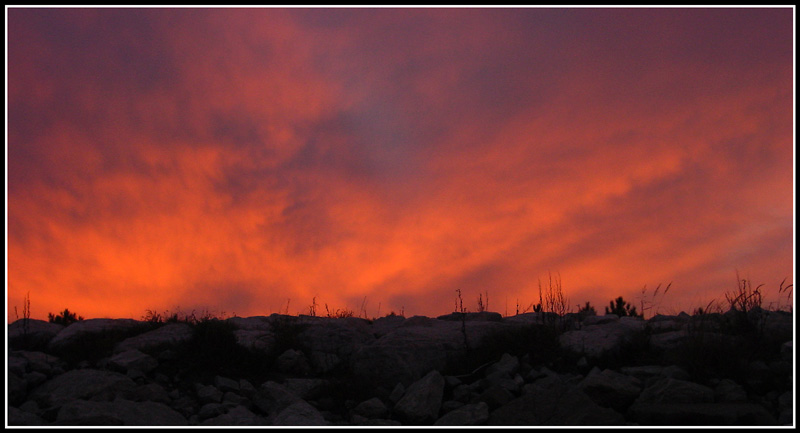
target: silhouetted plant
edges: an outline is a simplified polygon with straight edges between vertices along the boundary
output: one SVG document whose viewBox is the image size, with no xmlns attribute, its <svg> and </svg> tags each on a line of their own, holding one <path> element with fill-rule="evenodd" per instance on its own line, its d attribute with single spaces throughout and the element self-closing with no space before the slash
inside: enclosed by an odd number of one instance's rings
<svg viewBox="0 0 800 433">
<path fill-rule="evenodd" d="M 345 318 L 354 316 L 354 312 L 345 308 L 343 309 L 337 309 L 332 312 L 329 308 L 327 304 L 325 304 L 326 313 L 328 318 Z"/>
<path fill-rule="evenodd" d="M 621 296 L 611 301 L 608 307 L 605 307 L 605 314 L 614 314 L 620 317 L 626 316 L 635 317 L 643 317 L 642 314 L 637 313 L 636 308 L 624 300 L 622 296 Z"/>
<path fill-rule="evenodd" d="M 672 282 L 670 282 L 664 289 L 661 293 L 661 298 L 656 302 L 659 292 L 661 288 L 661 283 L 659 283 L 653 293 L 651 300 L 647 301 L 646 296 L 647 287 L 646 285 L 642 288 L 640 301 L 641 307 L 641 317 L 645 318 L 644 317 L 645 312 L 653 309 L 653 313 L 651 316 L 658 314 L 658 308 L 663 300 L 663 298 L 669 290 L 671 286 Z"/>
<path fill-rule="evenodd" d="M 584 318 L 590 316 L 594 316 L 596 315 L 596 311 L 594 307 L 595 306 L 591 306 L 589 301 L 587 301 L 583 307 L 579 306 L 578 315 L 582 318 Z"/>
<path fill-rule="evenodd" d="M 753 290 L 751 283 L 748 279 L 741 279 L 737 270 L 736 274 L 737 278 L 737 290 L 733 292 L 729 292 L 725 294 L 727 300 L 731 309 L 741 312 L 747 312 L 756 308 L 760 308 L 762 303 L 762 297 L 760 289 L 764 284 L 759 285 Z"/>
<path fill-rule="evenodd" d="M 55 315 L 52 313 L 48 313 L 48 318 L 50 323 L 54 323 L 59 324 L 66 326 L 70 324 L 75 322 L 84 320 L 83 316 L 79 316 L 75 313 L 68 310 L 68 308 L 65 308 L 64 311 Z"/>
</svg>

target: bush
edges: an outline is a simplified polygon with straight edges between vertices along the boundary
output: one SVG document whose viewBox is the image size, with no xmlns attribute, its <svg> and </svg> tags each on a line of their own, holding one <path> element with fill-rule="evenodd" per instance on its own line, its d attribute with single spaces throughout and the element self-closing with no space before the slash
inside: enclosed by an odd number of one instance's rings
<svg viewBox="0 0 800 433">
<path fill-rule="evenodd" d="M 48 318 L 50 323 L 54 323 L 59 324 L 66 326 L 70 324 L 75 322 L 84 320 L 83 316 L 80 316 L 73 312 L 70 312 L 66 307 L 63 312 L 62 312 L 57 315 L 53 315 L 53 313 L 48 313 Z"/>
<path fill-rule="evenodd" d="M 637 313 L 636 308 L 624 300 L 622 296 L 621 296 L 610 302 L 609 306 L 605 308 L 605 314 L 614 314 L 620 317 L 626 316 L 637 317 L 643 317 L 643 314 Z"/>
</svg>

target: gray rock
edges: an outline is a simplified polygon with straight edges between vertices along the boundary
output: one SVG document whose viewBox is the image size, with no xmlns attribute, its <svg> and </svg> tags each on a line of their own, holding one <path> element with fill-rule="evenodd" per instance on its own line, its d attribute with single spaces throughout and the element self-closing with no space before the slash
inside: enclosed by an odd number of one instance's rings
<svg viewBox="0 0 800 433">
<path fill-rule="evenodd" d="M 147 353 L 152 353 L 166 347 L 171 347 L 187 341 L 191 339 L 193 335 L 192 329 L 188 324 L 182 323 L 171 323 L 148 332 L 143 333 L 126 339 L 119 343 L 114 349 L 114 353 L 119 353 L 134 349 Z"/>
<path fill-rule="evenodd" d="M 356 406 L 352 411 L 356 414 L 362 416 L 367 419 L 380 419 L 385 418 L 388 413 L 388 409 L 384 403 L 379 398 L 375 397 L 362 402 Z"/>
<path fill-rule="evenodd" d="M 590 325 L 578 330 L 568 331 L 560 335 L 559 342 L 562 348 L 584 355 L 590 358 L 598 358 L 619 351 L 624 344 L 635 339 L 644 330 L 644 322 L 639 319 L 621 320 L 629 318 L 622 318 L 618 321 L 599 325 Z"/>
<path fill-rule="evenodd" d="M 261 385 L 257 393 L 252 398 L 253 404 L 266 415 L 274 415 L 292 404 L 300 400 L 298 396 L 290 391 L 284 386 L 273 381 L 267 381 Z"/>
<path fill-rule="evenodd" d="M 198 400 L 201 404 L 214 403 L 220 403 L 224 393 L 212 385 L 205 385 L 198 383 L 195 386 L 195 392 Z"/>
<path fill-rule="evenodd" d="M 664 352 L 676 349 L 682 345 L 687 337 L 687 331 L 669 331 L 651 335 L 649 343 L 651 348 L 658 351 L 664 351 Z"/>
<path fill-rule="evenodd" d="M 596 403 L 604 407 L 609 407 L 623 413 L 635 400 L 639 395 L 642 390 L 642 385 L 640 380 L 634 377 L 625 375 L 608 369 L 601 371 L 595 367 L 577 386 L 592 399 Z"/>
<path fill-rule="evenodd" d="M 269 425 L 266 419 L 257 415 L 245 407 L 239 406 L 230 409 L 227 413 L 211 418 L 204 420 L 199 424 L 203 426 L 260 426 Z"/>
<path fill-rule="evenodd" d="M 16 406 L 24 402 L 27 397 L 27 383 L 21 376 L 15 373 L 9 372 L 8 375 L 8 383 L 7 381 L 9 403 Z"/>
<path fill-rule="evenodd" d="M 150 401 L 168 404 L 173 400 L 169 397 L 169 393 L 160 385 L 156 383 L 148 383 L 146 384 L 137 386 L 131 394 L 129 399 L 135 401 Z"/>
<path fill-rule="evenodd" d="M 214 380 L 214 384 L 220 391 L 225 392 L 229 391 L 238 392 L 240 389 L 240 385 L 238 381 L 228 378 L 220 376 L 215 376 Z"/>
<path fill-rule="evenodd" d="M 715 402 L 722 403 L 747 402 L 747 393 L 741 386 L 731 379 L 723 379 L 714 387 L 714 392 Z"/>
<path fill-rule="evenodd" d="M 395 405 L 394 412 L 401 421 L 413 424 L 421 424 L 434 422 L 438 417 L 444 391 L 444 378 L 438 371 L 433 370 L 422 378 L 410 385 L 402 399 Z"/>
<path fill-rule="evenodd" d="M 515 396 L 509 391 L 503 387 L 498 385 L 493 385 L 482 392 L 479 397 L 480 401 L 484 402 L 493 410 L 504 405 L 513 400 Z"/>
<path fill-rule="evenodd" d="M 520 364 L 518 358 L 507 353 L 504 353 L 499 361 L 489 366 L 486 370 L 485 374 L 488 376 L 497 373 L 508 375 L 509 377 L 513 377 L 516 374 Z"/>
<path fill-rule="evenodd" d="M 405 393 L 405 386 L 401 383 L 397 383 L 393 389 L 388 397 L 388 399 L 392 404 L 396 404 L 402 398 Z"/>
<path fill-rule="evenodd" d="M 464 426 L 483 425 L 489 420 L 489 406 L 484 402 L 480 402 L 475 404 L 470 404 L 462 406 L 449 412 L 437 420 L 434 424 L 436 426 Z"/>
<path fill-rule="evenodd" d="M 180 414 L 164 404 L 151 402 L 134 402 L 122 399 L 111 401 L 97 401 L 75 400 L 64 404 L 58 412 L 56 421 L 58 425 L 114 425 L 137 426 L 175 426 L 188 425 L 188 421 Z"/>
<path fill-rule="evenodd" d="M 313 370 L 320 373 L 326 373 L 336 368 L 342 363 L 349 363 L 354 352 L 359 348 L 373 343 L 375 339 L 368 324 L 360 318 L 355 320 L 339 320 L 323 324 L 317 324 L 306 327 L 298 336 L 298 341 L 302 349 L 308 354 Z"/>
<path fill-rule="evenodd" d="M 272 326 L 268 317 L 264 316 L 254 316 L 246 318 L 238 317 L 232 317 L 225 320 L 234 325 L 237 329 L 248 330 L 257 330 L 268 331 L 272 329 Z"/>
<path fill-rule="evenodd" d="M 284 387 L 290 392 L 295 394 L 301 399 L 308 400 L 317 398 L 323 391 L 329 383 L 327 380 L 314 378 L 292 378 L 284 380 Z"/>
<path fill-rule="evenodd" d="M 272 331 L 259 329 L 238 329 L 233 331 L 237 344 L 247 349 L 263 353 L 271 353 L 276 345 L 276 337 Z"/>
<path fill-rule="evenodd" d="M 216 417 L 223 414 L 227 412 L 227 408 L 225 405 L 218 403 L 205 403 L 200 409 L 197 414 L 197 415 L 200 420 L 204 420 Z"/>
<path fill-rule="evenodd" d="M 303 352 L 293 349 L 288 349 L 277 358 L 275 362 L 275 368 L 281 372 L 302 375 L 306 375 L 310 373 L 311 369 L 308 360 Z"/>
<path fill-rule="evenodd" d="M 328 424 L 320 412 L 304 400 L 298 400 L 281 411 L 271 419 L 273 425 L 280 426 L 324 426 Z"/>
<path fill-rule="evenodd" d="M 136 387 L 136 383 L 126 376 L 119 373 L 89 369 L 78 369 L 69 371 L 44 383 L 32 391 L 31 398 L 44 408 L 57 407 L 77 399 L 111 400 L 119 396 L 125 397 L 133 392 Z"/>
<path fill-rule="evenodd" d="M 561 426 L 572 425 L 591 426 L 622 425 L 625 421 L 623 416 L 612 409 L 602 407 L 593 402 L 588 396 L 576 387 L 565 384 L 561 384 L 548 389 L 533 389 L 528 393 L 491 412 L 487 425 L 548 426 Z"/>
<path fill-rule="evenodd" d="M 35 414 L 27 412 L 13 406 L 7 406 L 8 415 L 7 422 L 7 426 L 43 426 L 49 424 L 46 420 Z"/>
<path fill-rule="evenodd" d="M 597 316 L 599 315 L 585 317 L 582 322 L 583 326 L 597 325 L 601 325 L 618 322 L 620 318 L 614 314 L 605 314 L 607 315 Z"/>
<path fill-rule="evenodd" d="M 60 332 L 64 329 L 64 326 L 46 321 L 31 319 L 20 319 L 8 325 L 8 342 L 10 347 L 22 347 L 24 348 L 35 347 L 45 348 L 51 340 Z"/>
<path fill-rule="evenodd" d="M 439 413 L 444 414 L 448 413 L 465 405 L 465 403 L 460 401 L 454 400 L 447 400 L 442 403 L 442 406 Z"/>
<path fill-rule="evenodd" d="M 120 352 L 110 358 L 109 365 L 113 368 L 123 372 L 133 369 L 138 370 L 144 373 L 148 373 L 158 367 L 158 361 L 154 358 L 136 349 L 132 349 L 124 352 Z"/>
<path fill-rule="evenodd" d="M 14 351 L 14 358 L 20 357 L 25 365 L 26 372 L 38 372 L 49 376 L 54 374 L 56 368 L 58 368 L 60 362 L 58 358 L 54 356 L 41 352 L 29 351 Z M 8 359 L 12 359 L 11 355 Z M 11 365 L 9 365 L 9 369 L 11 369 Z"/>
<path fill-rule="evenodd" d="M 759 405 L 750 403 L 635 403 L 628 411 L 628 417 L 641 425 L 657 425 L 662 426 L 683 425 L 716 426 L 728 425 L 735 426 L 758 425 L 766 426 L 778 424 L 775 418 L 767 412 L 765 408 Z"/>
<path fill-rule="evenodd" d="M 636 400 L 636 404 L 643 404 L 666 403 L 672 404 L 679 403 L 710 403 L 714 401 L 714 392 L 711 388 L 692 382 L 669 378 L 664 378 L 659 380 L 652 385 L 644 389 Z"/>
<path fill-rule="evenodd" d="M 230 391 L 223 393 L 222 402 L 226 407 L 244 406 L 246 407 L 250 406 L 250 402 L 246 398 L 242 396 L 237 393 Z"/>
<path fill-rule="evenodd" d="M 111 332 L 125 332 L 134 330 L 142 326 L 141 322 L 131 319 L 89 319 L 75 322 L 64 328 L 54 337 L 50 341 L 48 346 L 50 351 L 59 351 L 84 339 L 91 338 L 100 334 Z"/>
</svg>

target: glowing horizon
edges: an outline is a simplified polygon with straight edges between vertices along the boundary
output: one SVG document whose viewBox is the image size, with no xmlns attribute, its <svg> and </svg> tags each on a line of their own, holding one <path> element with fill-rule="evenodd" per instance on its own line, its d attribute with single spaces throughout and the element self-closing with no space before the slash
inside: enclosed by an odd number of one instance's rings
<svg viewBox="0 0 800 433">
<path fill-rule="evenodd" d="M 269 315 L 289 306 L 290 314 L 307 314 L 310 303 L 359 312 L 365 297 L 369 317 L 395 312 L 432 316 L 450 313 L 459 288 L 467 308 L 474 311 L 479 294 L 489 293 L 489 310 L 503 313 L 538 300 L 538 281 L 558 272 L 573 309 L 589 300 L 599 312 L 619 295 L 638 307 L 642 290 L 673 282 L 660 312 L 689 311 L 736 289 L 736 272 L 764 288 L 765 306 L 778 300 L 778 283 L 794 284 L 794 111 L 793 8 L 475 9 L 443 8 L 310 9 L 276 8 L 197 9 L 107 8 L 7 8 L 7 320 L 14 321 L 29 292 L 33 319 L 68 308 L 85 317 L 141 317 L 148 310 L 209 310 L 242 316 Z"/>
</svg>

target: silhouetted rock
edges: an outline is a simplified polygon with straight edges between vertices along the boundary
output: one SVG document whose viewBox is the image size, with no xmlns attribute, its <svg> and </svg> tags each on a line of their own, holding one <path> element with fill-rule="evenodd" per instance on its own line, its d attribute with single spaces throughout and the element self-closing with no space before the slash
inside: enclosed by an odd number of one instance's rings
<svg viewBox="0 0 800 433">
<path fill-rule="evenodd" d="M 157 350 L 166 347 L 171 347 L 187 341 L 191 339 L 193 335 L 192 329 L 188 324 L 182 323 L 170 323 L 153 330 L 128 338 L 124 340 L 114 347 L 114 352 L 118 353 L 133 349 L 146 353 L 152 353 Z"/>
<path fill-rule="evenodd" d="M 125 396 L 132 392 L 136 386 L 135 382 L 126 376 L 119 373 L 89 369 L 79 369 L 66 372 L 44 383 L 32 391 L 31 398 L 44 408 L 57 407 L 77 399 L 105 401 L 113 400 L 119 396 Z"/>
<path fill-rule="evenodd" d="M 484 401 L 479 403 L 464 405 L 445 414 L 434 423 L 435 426 L 472 426 L 485 424 L 489 418 L 489 407 Z"/>
<path fill-rule="evenodd" d="M 373 398 L 363 401 L 353 409 L 353 412 L 368 419 L 380 419 L 385 418 L 388 413 L 388 409 L 384 403 L 377 397 L 373 397 Z"/>
<path fill-rule="evenodd" d="M 642 385 L 640 380 L 634 377 L 625 375 L 608 369 L 601 371 L 596 367 L 579 383 L 578 387 L 591 398 L 596 403 L 604 407 L 609 407 L 623 413 L 634 401 L 639 395 L 642 390 Z"/>
<path fill-rule="evenodd" d="M 201 426 L 264 426 L 269 424 L 265 418 L 257 415 L 245 407 L 239 406 L 230 409 L 228 412 L 205 420 L 200 423 Z"/>
<path fill-rule="evenodd" d="M 444 391 L 444 378 L 438 371 L 433 370 L 419 380 L 410 385 L 402 398 L 394 407 L 394 412 L 401 421 L 413 424 L 433 423 L 438 417 Z"/>
<path fill-rule="evenodd" d="M 757 404 L 747 403 L 636 403 L 628 410 L 628 417 L 639 424 L 644 425 L 672 426 L 683 425 L 714 426 L 737 426 L 760 425 L 764 426 L 777 425 L 775 418 L 763 407 Z"/>
<path fill-rule="evenodd" d="M 578 330 L 568 331 L 559 336 L 559 343 L 564 348 L 591 358 L 597 358 L 618 352 L 625 343 L 635 340 L 636 336 L 644 330 L 644 322 L 640 319 L 629 317 L 623 317 L 616 321 L 597 325 L 590 325 Z"/>
<path fill-rule="evenodd" d="M 151 402 L 137 402 L 121 399 L 111 401 L 96 401 L 74 400 L 64 404 L 58 412 L 57 425 L 112 425 L 135 426 L 175 426 L 188 425 L 188 421 L 180 414 L 164 404 Z"/>
<path fill-rule="evenodd" d="M 51 351 L 59 351 L 82 340 L 90 339 L 95 337 L 100 334 L 112 332 L 124 332 L 134 330 L 141 327 L 142 323 L 132 319 L 89 319 L 75 322 L 64 328 L 50 340 L 48 347 Z"/>
<path fill-rule="evenodd" d="M 593 426 L 622 425 L 625 421 L 623 416 L 614 410 L 602 407 L 593 402 L 587 395 L 574 386 L 560 384 L 548 389 L 538 389 L 522 396 L 497 409 L 491 413 L 488 421 L 488 425 L 545 426 L 565 426 L 572 425 Z"/>
<path fill-rule="evenodd" d="M 147 373 L 155 369 L 158 365 L 158 361 L 154 358 L 136 349 L 132 349 L 115 355 L 108 361 L 111 367 L 123 372 L 126 372 L 133 369 L 138 370 L 144 373 Z"/>
<path fill-rule="evenodd" d="M 35 414 L 27 412 L 13 406 L 7 406 L 8 413 L 7 424 L 10 426 L 43 426 L 49 423 L 46 420 Z"/>
<path fill-rule="evenodd" d="M 320 412 L 304 400 L 298 400 L 279 412 L 276 416 L 271 419 L 271 424 L 278 426 L 324 426 L 328 424 Z"/>
<path fill-rule="evenodd" d="M 45 321 L 33 319 L 20 319 L 8 325 L 8 338 L 9 344 L 16 347 L 33 348 L 45 348 L 53 338 L 64 329 L 63 325 L 52 323 Z"/>
<path fill-rule="evenodd" d="M 636 403 L 709 403 L 714 402 L 714 392 L 711 388 L 692 382 L 669 378 L 664 378 L 659 380 L 652 385 L 644 389 L 636 400 Z"/>
</svg>

